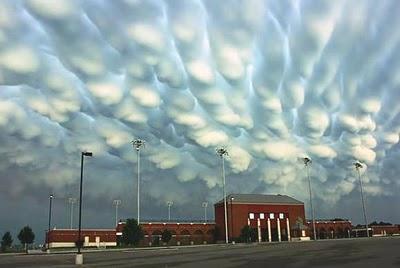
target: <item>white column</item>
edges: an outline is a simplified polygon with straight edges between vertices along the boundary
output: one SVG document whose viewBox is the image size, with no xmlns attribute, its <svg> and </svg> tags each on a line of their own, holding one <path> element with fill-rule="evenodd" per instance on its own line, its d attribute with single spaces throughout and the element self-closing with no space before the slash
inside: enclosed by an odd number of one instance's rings
<svg viewBox="0 0 400 268">
<path fill-rule="evenodd" d="M 288 236 L 288 240 L 290 243 L 291 239 L 290 226 L 289 222 L 289 218 L 286 218 L 287 232 Z"/>
<path fill-rule="evenodd" d="M 281 235 L 280 224 L 280 220 L 281 219 L 277 218 L 277 225 L 278 237 L 278 241 L 281 242 Z"/>
<path fill-rule="evenodd" d="M 261 231 L 260 220 L 258 217 L 257 221 L 257 225 L 258 237 L 258 242 L 261 242 Z"/>
<path fill-rule="evenodd" d="M 250 219 L 248 217 L 248 223 L 247 223 L 249 227 L 250 225 Z"/>
<path fill-rule="evenodd" d="M 267 221 L 268 231 L 268 241 L 271 242 L 272 242 L 271 229 L 271 225 L 269 217 Z"/>
</svg>

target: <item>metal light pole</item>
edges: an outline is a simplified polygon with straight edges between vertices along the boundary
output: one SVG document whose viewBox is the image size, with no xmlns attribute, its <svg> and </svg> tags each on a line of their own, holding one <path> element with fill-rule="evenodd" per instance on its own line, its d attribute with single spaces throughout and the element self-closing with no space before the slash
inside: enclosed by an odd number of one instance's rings
<svg viewBox="0 0 400 268">
<path fill-rule="evenodd" d="M 70 229 L 74 228 L 73 227 L 73 211 L 74 205 L 76 202 L 77 201 L 76 198 L 74 198 L 70 197 L 69 199 L 68 197 L 68 201 L 70 205 Z"/>
<path fill-rule="evenodd" d="M 168 221 L 170 221 L 171 220 L 170 209 L 173 204 L 173 202 L 172 201 L 168 201 L 167 203 L 168 209 Z"/>
<path fill-rule="evenodd" d="M 203 201 L 202 206 L 204 209 L 204 221 L 206 224 L 207 220 L 207 212 L 208 202 L 204 202 Z"/>
<path fill-rule="evenodd" d="M 82 201 L 83 181 L 83 172 L 84 158 L 85 156 L 92 157 L 94 153 L 90 152 L 81 152 L 81 169 L 80 184 L 80 188 L 79 207 L 79 217 L 78 236 L 78 251 L 76 257 L 76 264 L 83 264 L 83 257 L 81 253 L 81 249 L 83 242 L 82 244 L 81 237 L 81 228 L 82 208 Z"/>
<path fill-rule="evenodd" d="M 118 222 L 118 208 L 120 204 L 121 206 L 121 200 L 113 200 L 113 205 L 115 205 L 115 226 L 117 226 Z"/>
<path fill-rule="evenodd" d="M 228 233 L 227 214 L 226 193 L 225 184 L 225 171 L 224 160 L 224 156 L 228 156 L 228 151 L 224 148 L 218 148 L 217 147 L 216 152 L 220 157 L 222 162 L 222 170 L 223 188 L 223 192 L 224 208 L 224 212 L 225 230 L 225 241 L 227 245 L 229 243 L 228 238 Z"/>
<path fill-rule="evenodd" d="M 356 169 L 358 173 L 360 189 L 361 197 L 363 212 L 364 219 L 366 228 L 367 237 L 369 237 L 368 225 L 366 213 L 366 209 L 363 192 L 363 187 L 361 178 L 360 169 L 364 167 L 363 166 L 360 162 L 358 162 L 353 163 L 353 164 Z"/>
<path fill-rule="evenodd" d="M 49 240 L 49 236 L 51 228 L 51 224 L 52 208 L 52 201 L 54 197 L 54 195 L 52 194 L 50 194 L 49 199 L 49 209 L 48 224 L 47 241 L 47 251 L 49 248 L 49 244 L 50 244 Z"/>
<path fill-rule="evenodd" d="M 315 215 L 313 205 L 312 191 L 310 175 L 309 171 L 309 167 L 312 163 L 311 159 L 307 157 L 303 157 L 303 162 L 305 166 L 307 174 L 309 190 L 309 194 L 310 204 L 312 216 L 313 230 L 313 234 L 314 240 L 317 240 L 316 232 L 315 219 Z"/>
<path fill-rule="evenodd" d="M 233 203 L 234 197 L 231 197 L 230 200 L 230 222 L 231 222 L 230 226 L 231 224 L 230 229 L 231 227 L 230 233 L 230 237 L 232 241 L 230 242 L 233 242 Z"/>
<path fill-rule="evenodd" d="M 137 218 L 138 226 L 140 223 L 140 147 L 145 146 L 145 141 L 140 139 L 136 139 L 132 141 L 132 144 L 135 149 L 137 152 Z"/>
</svg>

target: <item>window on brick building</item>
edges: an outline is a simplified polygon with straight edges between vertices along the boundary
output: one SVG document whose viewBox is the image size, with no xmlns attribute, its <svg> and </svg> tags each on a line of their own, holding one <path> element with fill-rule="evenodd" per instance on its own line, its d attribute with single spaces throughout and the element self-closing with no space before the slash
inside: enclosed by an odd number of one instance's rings
<svg viewBox="0 0 400 268">
<path fill-rule="evenodd" d="M 274 219 L 275 218 L 274 213 L 270 213 L 269 216 L 270 219 Z"/>
<path fill-rule="evenodd" d="M 265 217 L 264 213 L 260 213 L 260 219 L 265 219 Z"/>
<path fill-rule="evenodd" d="M 254 219 L 254 213 L 249 213 L 249 217 L 250 219 Z"/>
<path fill-rule="evenodd" d="M 280 219 L 284 219 L 284 213 L 279 213 L 279 217 Z"/>
</svg>

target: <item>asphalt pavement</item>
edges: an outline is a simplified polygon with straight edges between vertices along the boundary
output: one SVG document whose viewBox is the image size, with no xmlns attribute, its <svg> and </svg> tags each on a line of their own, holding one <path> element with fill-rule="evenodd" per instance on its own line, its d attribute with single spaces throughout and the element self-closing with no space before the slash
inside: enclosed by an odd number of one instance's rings
<svg viewBox="0 0 400 268">
<path fill-rule="evenodd" d="M 84 267 L 141 267 L 145 268 L 160 267 L 203 267 L 210 268 L 215 267 L 219 268 L 232 267 L 377 267 L 381 268 L 392 267 L 400 267 L 400 237 L 389 237 L 385 238 L 353 239 L 329 240 L 302 242 L 223 245 L 217 245 L 193 247 L 175 247 L 159 249 L 153 248 L 145 250 L 141 249 L 127 249 L 118 251 L 84 252 Z M 71 253 L 63 254 L 25 255 L 0 255 L 0 267 L 74 267 L 75 254 Z"/>
</svg>

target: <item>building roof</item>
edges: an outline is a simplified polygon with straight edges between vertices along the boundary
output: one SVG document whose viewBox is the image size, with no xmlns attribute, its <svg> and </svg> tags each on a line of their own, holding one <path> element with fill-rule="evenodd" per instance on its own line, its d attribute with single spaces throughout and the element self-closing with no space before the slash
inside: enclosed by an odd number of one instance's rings
<svg viewBox="0 0 400 268">
<path fill-rule="evenodd" d="M 288 204 L 303 205 L 304 203 L 300 201 L 286 195 L 277 194 L 277 195 L 254 194 L 253 194 L 231 194 L 227 196 L 227 202 L 238 203 L 259 204 Z M 223 203 L 223 200 L 220 200 L 220 201 L 215 204 L 218 204 Z M 233 200 L 230 199 L 233 198 Z"/>
<path fill-rule="evenodd" d="M 315 219 L 316 222 L 343 222 L 350 223 L 352 222 L 348 219 L 334 218 L 336 219 Z M 306 219 L 306 223 L 307 222 L 311 223 L 312 221 L 312 219 Z"/>
</svg>

